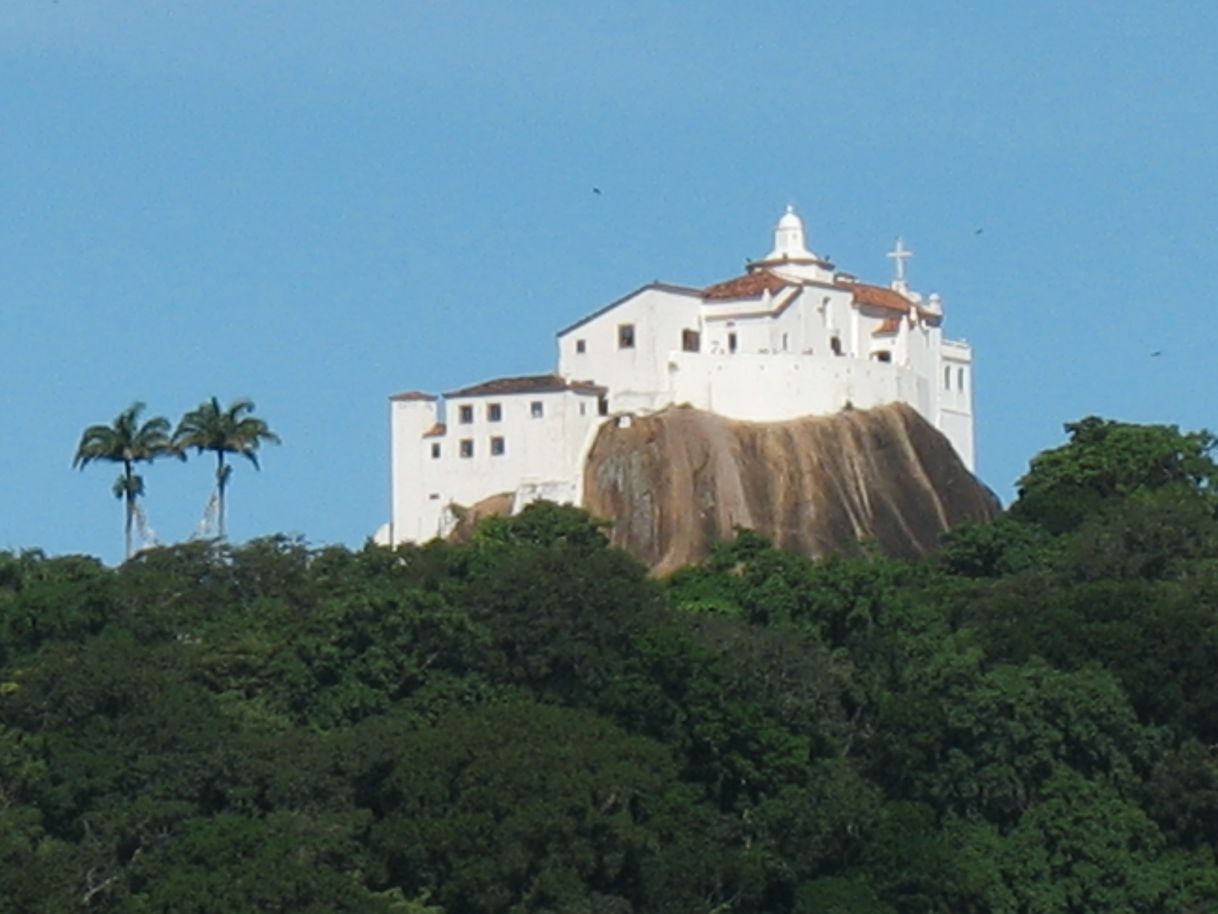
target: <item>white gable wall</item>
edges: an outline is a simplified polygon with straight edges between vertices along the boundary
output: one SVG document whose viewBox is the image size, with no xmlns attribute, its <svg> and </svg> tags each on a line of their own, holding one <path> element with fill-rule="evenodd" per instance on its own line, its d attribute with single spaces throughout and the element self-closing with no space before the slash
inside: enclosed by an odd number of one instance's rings
<svg viewBox="0 0 1218 914">
<path fill-rule="evenodd" d="M 684 294 L 657 287 L 646 287 L 613 308 L 564 333 L 559 339 L 559 375 L 571 380 L 590 380 L 609 389 L 609 407 L 611 411 L 652 411 L 668 403 L 667 361 L 670 353 L 681 349 L 683 329 L 702 332 L 699 297 L 695 294 Z M 619 345 L 619 330 L 624 325 L 633 326 L 635 344 L 627 349 Z M 577 353 L 578 340 L 584 340 L 585 353 Z"/>
</svg>

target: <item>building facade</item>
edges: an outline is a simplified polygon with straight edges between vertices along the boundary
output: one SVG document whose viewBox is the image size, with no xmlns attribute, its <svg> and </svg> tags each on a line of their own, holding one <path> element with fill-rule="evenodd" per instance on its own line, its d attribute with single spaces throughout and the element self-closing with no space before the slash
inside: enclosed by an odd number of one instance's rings
<svg viewBox="0 0 1218 914">
<path fill-rule="evenodd" d="M 897 402 L 908 403 L 947 437 L 966 466 L 973 470 L 972 353 L 968 344 L 943 338 L 941 298 L 912 291 L 905 278 L 906 251 L 899 240 L 893 253 L 897 276 L 888 287 L 862 283 L 808 249 L 801 220 L 790 206 L 775 226 L 773 248 L 764 258 L 749 263 L 744 274 L 702 289 L 661 283 L 648 284 L 558 332 L 558 369 L 552 374 L 493 380 L 438 396 L 414 391 L 391 397 L 392 520 L 377 536 L 382 543 L 419 542 L 447 534 L 461 509 L 498 493 L 512 493 L 514 510 L 538 498 L 579 504 L 586 455 L 601 422 L 684 404 L 741 421 L 775 421 Z"/>
</svg>

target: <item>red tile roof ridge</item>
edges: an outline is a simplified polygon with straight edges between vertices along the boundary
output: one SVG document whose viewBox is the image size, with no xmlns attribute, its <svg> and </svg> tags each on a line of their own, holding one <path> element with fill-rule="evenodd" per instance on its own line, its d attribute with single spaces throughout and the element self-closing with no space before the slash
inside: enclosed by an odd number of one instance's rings
<svg viewBox="0 0 1218 914">
<path fill-rule="evenodd" d="M 421 391 L 407 391 L 389 396 L 391 401 L 434 401 L 439 398 L 435 395 Z"/>
<path fill-rule="evenodd" d="M 797 281 L 785 279 L 767 270 L 755 270 L 745 274 L 714 284 L 703 289 L 702 295 L 705 300 L 728 300 L 759 297 L 765 292 L 775 293 L 787 287 L 798 285 Z"/>
<path fill-rule="evenodd" d="M 556 374 L 546 374 L 492 379 L 467 387 L 446 393 L 444 397 L 449 398 L 536 393 L 561 392 L 568 390 L 584 393 L 604 393 L 607 389 L 590 381 L 570 381 Z"/>
<path fill-rule="evenodd" d="M 913 301 L 894 289 L 869 284 L 856 281 L 842 281 L 838 283 L 844 288 L 850 289 L 853 293 L 855 303 L 908 313 L 911 307 L 916 307 Z"/>
</svg>

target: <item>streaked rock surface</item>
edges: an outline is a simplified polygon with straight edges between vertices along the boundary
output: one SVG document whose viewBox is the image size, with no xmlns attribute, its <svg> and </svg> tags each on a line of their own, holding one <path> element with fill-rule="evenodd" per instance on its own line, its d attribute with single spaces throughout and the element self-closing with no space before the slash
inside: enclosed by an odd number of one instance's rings
<svg viewBox="0 0 1218 914">
<path fill-rule="evenodd" d="M 813 556 L 855 551 L 863 538 L 875 541 L 886 554 L 915 557 L 937 548 L 942 532 L 962 522 L 994 518 L 1001 509 L 997 497 L 965 468 L 945 437 L 908 406 L 896 404 L 865 411 L 848 410 L 829 416 L 770 423 L 739 422 L 690 408 L 671 408 L 649 416 L 621 417 L 606 423 L 598 433 L 585 467 L 583 507 L 594 515 L 613 520 L 612 543 L 636 555 L 661 574 L 702 559 L 716 541 L 732 537 L 736 526 L 754 529 L 782 547 Z"/>
</svg>

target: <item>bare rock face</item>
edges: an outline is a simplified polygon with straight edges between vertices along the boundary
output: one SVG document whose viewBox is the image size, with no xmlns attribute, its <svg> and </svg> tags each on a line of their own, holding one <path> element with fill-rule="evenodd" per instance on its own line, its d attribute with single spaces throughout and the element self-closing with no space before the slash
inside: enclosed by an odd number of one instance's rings
<svg viewBox="0 0 1218 914">
<path fill-rule="evenodd" d="M 772 423 L 739 422 L 690 408 L 671 408 L 654 415 L 613 419 L 600 428 L 585 467 L 583 507 L 595 516 L 612 519 L 611 541 L 649 564 L 657 574 L 667 573 L 706 557 L 714 542 L 732 538 L 736 526 L 754 529 L 781 547 L 813 556 L 856 551 L 862 538 L 873 540 L 889 555 L 913 557 L 936 549 L 942 532 L 960 523 L 992 519 L 1002 510 L 996 496 L 964 467 L 948 441 L 910 406 L 895 404 L 874 409 Z"/>
<path fill-rule="evenodd" d="M 489 496 L 468 507 L 456 505 L 451 506 L 457 518 L 456 524 L 446 538 L 449 542 L 460 543 L 467 543 L 471 541 L 479 524 L 488 517 L 497 516 L 511 516 L 515 495 L 507 491 Z"/>
</svg>

